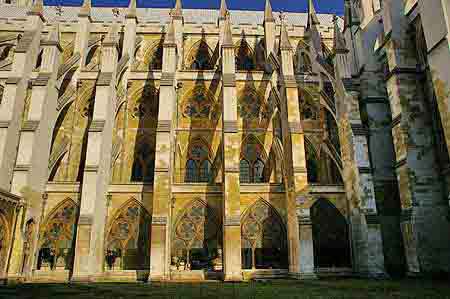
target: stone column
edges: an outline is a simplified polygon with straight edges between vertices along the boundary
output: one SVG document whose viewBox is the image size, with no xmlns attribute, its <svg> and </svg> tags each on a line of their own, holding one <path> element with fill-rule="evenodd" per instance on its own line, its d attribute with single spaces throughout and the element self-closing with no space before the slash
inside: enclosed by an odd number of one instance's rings
<svg viewBox="0 0 450 299">
<path fill-rule="evenodd" d="M 222 138 L 224 155 L 223 160 L 223 222 L 224 226 L 223 231 L 223 243 L 224 273 L 226 281 L 238 281 L 242 280 L 241 252 L 241 232 L 240 219 L 241 215 L 240 204 L 240 187 L 239 164 L 241 144 L 241 135 L 239 131 L 236 90 L 235 59 L 235 53 L 229 16 L 225 21 L 225 25 L 222 47 L 222 88 L 223 98 L 222 117 L 223 123 Z"/>
<path fill-rule="evenodd" d="M 152 218 L 151 237 L 151 256 L 150 263 L 151 267 L 150 271 L 151 279 L 160 280 L 169 278 L 169 272 L 170 252 L 168 247 L 169 237 L 168 220 L 172 195 L 171 190 L 173 165 L 171 157 L 171 153 L 174 147 L 173 141 L 174 131 L 173 117 L 176 105 L 175 76 L 177 69 L 177 47 L 175 40 L 174 23 L 171 21 L 163 46 L 163 58 L 162 75 L 160 86 L 158 121 L 156 137 L 155 166 Z"/>
<path fill-rule="evenodd" d="M 446 141 L 447 148 L 450 154 L 450 71 L 447 69 L 450 64 L 450 16 L 448 13 L 450 10 L 450 2 L 443 0 L 434 0 L 428 1 L 420 0 L 420 15 L 422 23 L 423 31 L 426 41 L 426 46 L 428 53 L 428 62 L 431 72 L 434 88 Z"/>
<path fill-rule="evenodd" d="M 313 239 L 312 224 L 310 214 L 310 208 L 305 209 L 298 209 L 298 221 L 299 225 L 300 245 L 300 268 L 301 278 L 316 278 L 314 271 L 314 252 Z"/>
<path fill-rule="evenodd" d="M 298 86 L 294 75 L 293 50 L 284 24 L 283 22 L 281 32 L 280 47 L 281 53 L 282 87 L 285 97 L 281 108 L 282 112 L 283 132 L 283 143 L 285 151 L 286 165 L 288 166 L 286 178 L 287 192 L 286 200 L 288 245 L 289 255 L 289 271 L 292 276 L 298 278 L 315 278 L 313 253 L 309 247 L 302 247 L 308 244 L 307 240 L 313 236 L 307 233 L 300 237 L 297 212 L 297 197 L 302 196 L 306 193 L 308 184 L 307 179 L 306 161 L 304 141 L 304 135 L 300 117 Z"/>
<path fill-rule="evenodd" d="M 351 91 L 344 94 L 337 93 L 336 98 L 338 102 L 338 118 L 339 136 L 341 147 L 341 151 L 343 166 L 343 179 L 347 196 L 349 203 L 349 214 L 351 237 L 353 252 L 353 266 L 354 270 L 358 275 L 366 277 L 381 277 L 385 276 L 384 259 L 381 235 L 381 228 L 378 219 L 375 197 L 373 178 L 369 159 L 367 137 L 367 131 L 363 126 L 360 118 L 359 101 L 359 93 L 355 91 Z M 352 87 L 348 85 L 347 88 Z"/>
<path fill-rule="evenodd" d="M 424 93 L 424 85 L 417 71 L 417 56 L 408 32 L 407 19 L 401 12 L 404 8 L 404 1 L 392 0 L 387 2 L 384 8 L 389 13 L 384 13 L 391 18 L 389 23 L 400 25 L 385 29 L 387 34 L 391 30 L 390 38 L 386 41 L 385 48 L 387 54 L 389 71 L 386 81 L 392 115 L 392 131 L 396 156 L 396 170 L 399 187 L 402 212 L 401 226 L 409 275 L 415 275 L 421 272 L 448 270 L 448 265 L 450 258 L 449 226 L 446 220 L 448 209 L 446 201 L 447 196 L 443 191 L 432 139 L 433 133 L 429 112 Z M 434 8 L 439 8 L 438 1 L 425 4 Z M 433 18 L 438 21 L 439 12 L 434 10 Z M 440 33 L 432 23 L 433 33 Z"/>
<path fill-rule="evenodd" d="M 17 147 L 19 140 L 20 120 L 24 106 L 24 102 L 29 82 L 29 77 L 36 62 L 39 51 L 41 33 L 44 20 L 40 12 L 29 11 L 28 20 L 25 31 L 15 50 L 12 68 L 9 78 L 7 79 L 2 102 L 0 109 L 0 171 L 2 175 L 0 177 L 0 188 L 9 191 L 11 187 L 12 176 L 17 152 Z M 15 192 L 21 191 L 17 189 Z"/>
<path fill-rule="evenodd" d="M 118 57 L 118 25 L 114 22 L 110 28 L 108 34 L 103 43 L 101 71 L 97 80 L 93 115 L 88 134 L 87 151 L 82 186 L 81 203 L 78 222 L 75 253 L 73 280 L 87 280 L 92 279 L 103 272 L 104 250 L 104 238 L 106 207 L 106 196 L 110 178 L 112 142 L 112 132 L 114 123 L 116 70 Z"/>
<path fill-rule="evenodd" d="M 35 228 L 39 228 L 42 210 L 40 204 L 42 196 L 45 191 L 48 175 L 48 165 L 52 136 L 52 131 L 56 118 L 56 107 L 58 92 L 55 86 L 59 64 L 59 57 L 62 50 L 59 44 L 59 29 L 57 24 L 54 29 L 49 34 L 49 38 L 41 43 L 43 49 L 43 57 L 41 69 L 37 78 L 33 81 L 31 94 L 29 111 L 27 117 L 22 124 L 17 158 L 14 171 L 11 190 L 15 193 L 22 193 L 27 199 L 29 207 L 26 217 L 35 219 L 36 224 Z M 34 254 L 32 254 L 28 260 L 29 264 L 24 266 L 26 276 L 30 275 L 35 263 Z M 31 245 L 30 252 L 34 253 L 37 248 L 37 230 L 35 233 L 35 239 Z M 20 270 L 10 268 L 10 270 Z"/>
</svg>

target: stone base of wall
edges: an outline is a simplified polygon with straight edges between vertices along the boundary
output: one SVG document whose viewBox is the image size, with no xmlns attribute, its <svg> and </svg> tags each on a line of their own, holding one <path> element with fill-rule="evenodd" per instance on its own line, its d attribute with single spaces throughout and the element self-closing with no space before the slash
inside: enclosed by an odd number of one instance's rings
<svg viewBox="0 0 450 299">
<path fill-rule="evenodd" d="M 288 277 L 288 270 L 286 269 L 250 269 L 248 270 L 243 270 L 243 277 L 244 281 L 255 280 L 273 279 L 280 278 L 284 278 Z"/>
</svg>

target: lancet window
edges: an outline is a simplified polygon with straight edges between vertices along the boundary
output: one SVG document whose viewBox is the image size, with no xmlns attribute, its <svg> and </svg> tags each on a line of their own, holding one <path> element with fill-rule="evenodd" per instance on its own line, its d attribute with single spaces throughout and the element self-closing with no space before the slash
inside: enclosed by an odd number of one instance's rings
<svg viewBox="0 0 450 299">
<path fill-rule="evenodd" d="M 185 182 L 189 183 L 204 182 L 211 182 L 213 177 L 212 164 L 209 158 L 209 152 L 207 147 L 203 145 L 195 145 L 191 147 L 189 152 L 188 157 L 186 164 L 185 175 Z"/>
<path fill-rule="evenodd" d="M 242 232 L 241 230 L 242 262 L 243 269 L 282 269 L 286 268 L 288 264 L 287 257 L 287 237 L 285 227 L 281 218 L 274 208 L 262 200 L 258 200 L 246 213 L 243 218 L 241 224 Z"/>
<path fill-rule="evenodd" d="M 132 198 L 115 214 L 109 228 L 106 243 L 106 249 L 105 256 L 106 266 L 108 270 L 148 270 L 150 262 L 150 238 L 151 216 L 143 206 L 136 200 Z"/>
<path fill-rule="evenodd" d="M 244 145 L 241 155 L 240 168 L 240 183 L 262 183 L 267 181 L 266 169 L 265 160 L 264 149 L 254 138 L 250 138 Z"/>
<path fill-rule="evenodd" d="M 73 249 L 73 241 L 78 210 L 78 206 L 72 199 L 68 198 L 63 201 L 49 216 L 44 225 L 41 231 L 41 238 L 39 244 L 39 253 L 37 267 L 38 270 L 57 270 L 72 269 Z"/>
<path fill-rule="evenodd" d="M 135 156 L 132 171 L 132 176 L 131 181 L 136 182 L 153 182 L 154 176 L 155 157 L 155 153 L 153 147 L 149 143 L 145 142 L 139 145 L 136 152 L 135 151 Z"/>
<path fill-rule="evenodd" d="M 182 213 L 176 222 L 172 237 L 172 252 L 171 265 L 174 270 L 197 270 L 201 269 L 216 270 L 221 270 L 222 262 L 222 241 L 220 231 L 220 222 L 214 211 L 207 206 L 202 200 L 194 200 Z"/>
<path fill-rule="evenodd" d="M 202 40 L 197 43 L 193 48 L 191 51 L 190 55 L 187 60 L 187 67 L 192 70 L 209 70 L 213 69 L 212 56 L 210 52 L 209 46 L 207 45 L 206 41 L 202 39 Z"/>
</svg>

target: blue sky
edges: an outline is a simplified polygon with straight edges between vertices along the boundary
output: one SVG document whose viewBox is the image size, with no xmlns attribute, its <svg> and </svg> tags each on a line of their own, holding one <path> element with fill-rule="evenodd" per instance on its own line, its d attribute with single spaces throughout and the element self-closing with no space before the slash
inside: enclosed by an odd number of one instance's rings
<svg viewBox="0 0 450 299">
<path fill-rule="evenodd" d="M 308 0 L 273 0 L 271 1 L 274 11 L 280 11 L 305 12 L 307 9 L 307 4 Z M 314 0 L 318 13 L 335 13 L 339 15 L 343 15 L 343 0 Z M 254 10 L 263 10 L 264 6 L 265 0 L 227 0 L 228 6 L 231 9 Z M 188 8 L 218 8 L 220 4 L 220 0 L 182 0 L 183 7 Z M 173 7 L 175 0 L 137 0 L 138 7 L 156 7 L 160 8 Z M 130 0 L 91 0 L 94 6 L 127 6 Z M 45 5 L 55 5 L 60 4 L 64 5 L 79 6 L 83 0 L 44 0 Z"/>
</svg>

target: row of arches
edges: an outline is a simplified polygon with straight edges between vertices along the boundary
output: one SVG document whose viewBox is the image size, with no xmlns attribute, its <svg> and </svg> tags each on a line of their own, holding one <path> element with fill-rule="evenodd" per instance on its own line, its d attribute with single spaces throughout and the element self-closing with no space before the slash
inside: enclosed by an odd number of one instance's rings
<svg viewBox="0 0 450 299">
<path fill-rule="evenodd" d="M 222 271 L 222 218 L 218 212 L 201 199 L 194 199 L 183 207 L 174 220 L 171 238 L 171 264 L 173 269 L 184 270 L 193 270 L 200 269 Z M 241 218 L 241 227 L 242 269 L 284 269 L 288 267 L 287 236 L 285 220 L 273 206 L 265 200 L 259 199 L 246 209 Z M 145 207 L 134 198 L 130 198 L 112 215 L 107 225 L 105 244 L 105 266 L 107 270 L 148 270 L 150 263 L 151 215 Z M 74 239 L 79 206 L 71 199 L 67 198 L 54 208 L 45 219 L 40 231 L 39 250 L 37 270 L 71 269 L 74 256 Z M 312 205 L 311 210 L 314 250 L 314 259 L 316 267 L 350 267 L 350 252 L 347 220 L 332 203 L 325 199 L 319 199 Z M 0 232 L 5 232 L 5 224 L 0 216 Z"/>
<path fill-rule="evenodd" d="M 254 48 L 247 42 L 245 38 L 241 38 L 235 45 L 235 66 L 237 71 L 265 71 L 265 44 L 264 39 L 260 39 L 256 44 Z M 199 71 L 208 70 L 214 70 L 216 66 L 218 57 L 217 52 L 212 50 L 204 36 L 189 48 L 185 57 L 184 68 L 188 70 L 195 70 Z M 162 70 L 163 44 L 163 39 L 146 45 L 140 45 L 135 54 L 139 59 L 134 66 L 134 69 L 139 71 L 158 70 Z M 294 70 L 298 73 L 307 73 L 312 72 L 312 67 L 310 55 L 307 51 L 307 45 L 300 44 L 298 50 L 295 55 L 294 60 Z M 140 50 L 141 54 L 137 55 Z"/>
</svg>

